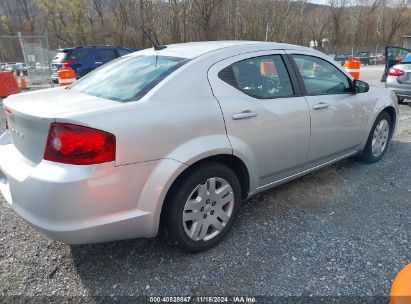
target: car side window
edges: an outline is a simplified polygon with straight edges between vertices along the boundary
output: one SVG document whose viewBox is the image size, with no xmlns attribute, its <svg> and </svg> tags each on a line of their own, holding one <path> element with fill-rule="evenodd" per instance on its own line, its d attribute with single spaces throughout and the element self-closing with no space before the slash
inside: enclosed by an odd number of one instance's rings
<svg viewBox="0 0 411 304">
<path fill-rule="evenodd" d="M 73 50 L 68 57 L 68 60 L 81 60 L 86 58 L 87 56 L 87 51 L 85 50 Z"/>
<path fill-rule="evenodd" d="M 280 55 L 272 55 L 268 56 L 255 57 L 237 62 L 227 67 L 218 73 L 219 78 L 246 94 L 259 99 L 268 99 L 293 96 L 294 92 L 288 72 L 284 63 Z"/>
<path fill-rule="evenodd" d="M 106 50 L 98 50 L 96 53 L 96 61 L 100 61 L 105 62 L 110 61 L 116 58 L 117 58 L 117 56 L 115 50 L 111 50 L 110 49 Z"/>
<path fill-rule="evenodd" d="M 332 64 L 318 57 L 305 55 L 292 55 L 292 56 L 301 75 L 308 95 L 341 94 L 351 92 L 350 84 L 347 76 Z"/>
</svg>

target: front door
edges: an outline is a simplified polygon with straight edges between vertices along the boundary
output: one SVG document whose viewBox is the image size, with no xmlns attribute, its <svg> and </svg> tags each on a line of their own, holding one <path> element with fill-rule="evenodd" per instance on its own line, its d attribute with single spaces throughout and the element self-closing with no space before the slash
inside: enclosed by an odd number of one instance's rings
<svg viewBox="0 0 411 304">
<path fill-rule="evenodd" d="M 294 60 L 295 68 L 298 72 L 310 110 L 311 122 L 311 127 L 310 146 L 308 155 L 307 164 L 304 169 L 308 169 L 359 150 L 363 141 L 369 115 L 366 98 L 361 94 L 354 94 L 348 76 L 330 62 L 322 58 L 306 54 L 300 51 L 296 51 L 296 53 L 291 53 L 292 60 Z"/>
</svg>

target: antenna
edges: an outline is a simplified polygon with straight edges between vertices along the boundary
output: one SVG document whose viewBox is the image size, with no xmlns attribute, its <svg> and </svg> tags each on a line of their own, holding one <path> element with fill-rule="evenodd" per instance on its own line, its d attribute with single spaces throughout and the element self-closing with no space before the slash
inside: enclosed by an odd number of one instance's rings
<svg viewBox="0 0 411 304">
<path fill-rule="evenodd" d="M 149 39 L 153 46 L 155 50 L 161 50 L 166 48 L 168 46 L 164 45 L 160 45 L 156 34 L 154 31 L 142 25 L 140 25 L 140 27 L 146 37 Z M 156 41 L 153 41 L 152 37 L 146 32 L 144 28 L 148 29 L 153 35 Z"/>
</svg>

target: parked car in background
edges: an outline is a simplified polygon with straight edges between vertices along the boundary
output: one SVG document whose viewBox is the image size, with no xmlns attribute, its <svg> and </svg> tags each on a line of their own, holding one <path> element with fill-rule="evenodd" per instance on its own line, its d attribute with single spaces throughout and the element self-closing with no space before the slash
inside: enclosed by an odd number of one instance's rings
<svg viewBox="0 0 411 304">
<path fill-rule="evenodd" d="M 377 57 L 380 64 L 384 64 L 385 62 L 385 55 L 382 53 L 377 53 Z"/>
<path fill-rule="evenodd" d="M 370 64 L 374 65 L 383 64 L 384 64 L 385 60 L 384 55 L 381 53 L 370 53 Z"/>
<path fill-rule="evenodd" d="M 350 54 L 339 54 L 341 55 L 336 55 L 334 59 L 335 61 L 340 62 L 341 65 L 344 65 L 346 61 L 350 58 L 352 58 L 352 55 Z"/>
<path fill-rule="evenodd" d="M 52 74 L 51 78 L 54 83 L 58 83 L 57 71 L 64 66 L 71 67 L 75 71 L 77 78 L 80 78 L 87 74 L 91 71 L 100 66 L 114 59 L 133 52 L 126 48 L 114 46 L 75 46 L 77 47 L 60 49 L 52 62 Z"/>
<path fill-rule="evenodd" d="M 376 54 L 372 53 L 370 53 L 370 60 L 369 64 L 371 65 L 375 65 L 379 64 L 379 60 Z"/>
<path fill-rule="evenodd" d="M 16 72 L 16 74 L 20 75 L 22 72 L 24 76 L 28 76 L 28 67 L 26 63 L 7 63 L 5 66 L 5 70 Z"/>
<path fill-rule="evenodd" d="M 12 95 L 3 101 L 9 130 L 0 137 L 0 189 L 7 202 L 22 217 L 50 237 L 71 244 L 92 243 L 139 237 L 154 237 L 162 226 L 171 242 L 188 251 L 201 251 L 216 245 L 229 231 L 244 199 L 311 172 L 331 163 L 356 155 L 364 162 L 372 163 L 380 160 L 386 152 L 397 122 L 398 110 L 396 95 L 384 88 L 370 87 L 364 81 L 356 80 L 325 54 L 308 48 L 286 44 L 245 41 L 225 41 L 169 45 L 159 50 L 151 48 L 127 55 L 96 70 L 67 88 L 57 88 Z"/>
<path fill-rule="evenodd" d="M 361 62 L 361 64 L 365 65 L 369 65 L 371 60 L 371 53 L 367 51 L 360 51 L 362 52 L 358 52 L 357 57 Z"/>
<path fill-rule="evenodd" d="M 337 61 L 345 61 L 346 59 L 346 55 L 342 54 L 338 55 L 335 55 L 334 60 Z"/>
<path fill-rule="evenodd" d="M 48 70 L 49 68 L 50 67 L 45 64 L 39 63 L 41 62 L 36 62 L 34 66 L 34 69 L 37 70 Z"/>
</svg>

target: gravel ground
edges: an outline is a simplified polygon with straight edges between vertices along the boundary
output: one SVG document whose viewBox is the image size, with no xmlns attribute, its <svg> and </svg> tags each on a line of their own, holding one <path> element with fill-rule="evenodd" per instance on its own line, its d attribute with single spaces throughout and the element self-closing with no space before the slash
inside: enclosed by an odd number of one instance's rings
<svg viewBox="0 0 411 304">
<path fill-rule="evenodd" d="M 81 296 L 79 302 L 102 302 L 101 296 L 108 296 L 111 301 L 117 296 L 148 295 L 228 295 L 307 296 L 306 301 L 311 296 L 352 296 L 379 302 L 386 302 L 393 277 L 403 266 L 411 261 L 411 106 L 402 105 L 398 130 L 383 160 L 376 164 L 365 165 L 349 159 L 336 164 L 257 196 L 245 202 L 233 228 L 222 244 L 211 250 L 197 254 L 187 254 L 167 246 L 161 237 L 149 240 L 141 239 L 85 246 L 72 247 L 48 239 L 32 228 L 14 213 L 0 195 L 0 296 L 48 296 L 52 295 Z M 11 298 L 0 298 L 0 302 L 5 301 L 10 302 Z M 5 116 L 0 116 L 2 128 Z M 375 70 L 368 73 L 374 78 Z"/>
</svg>

